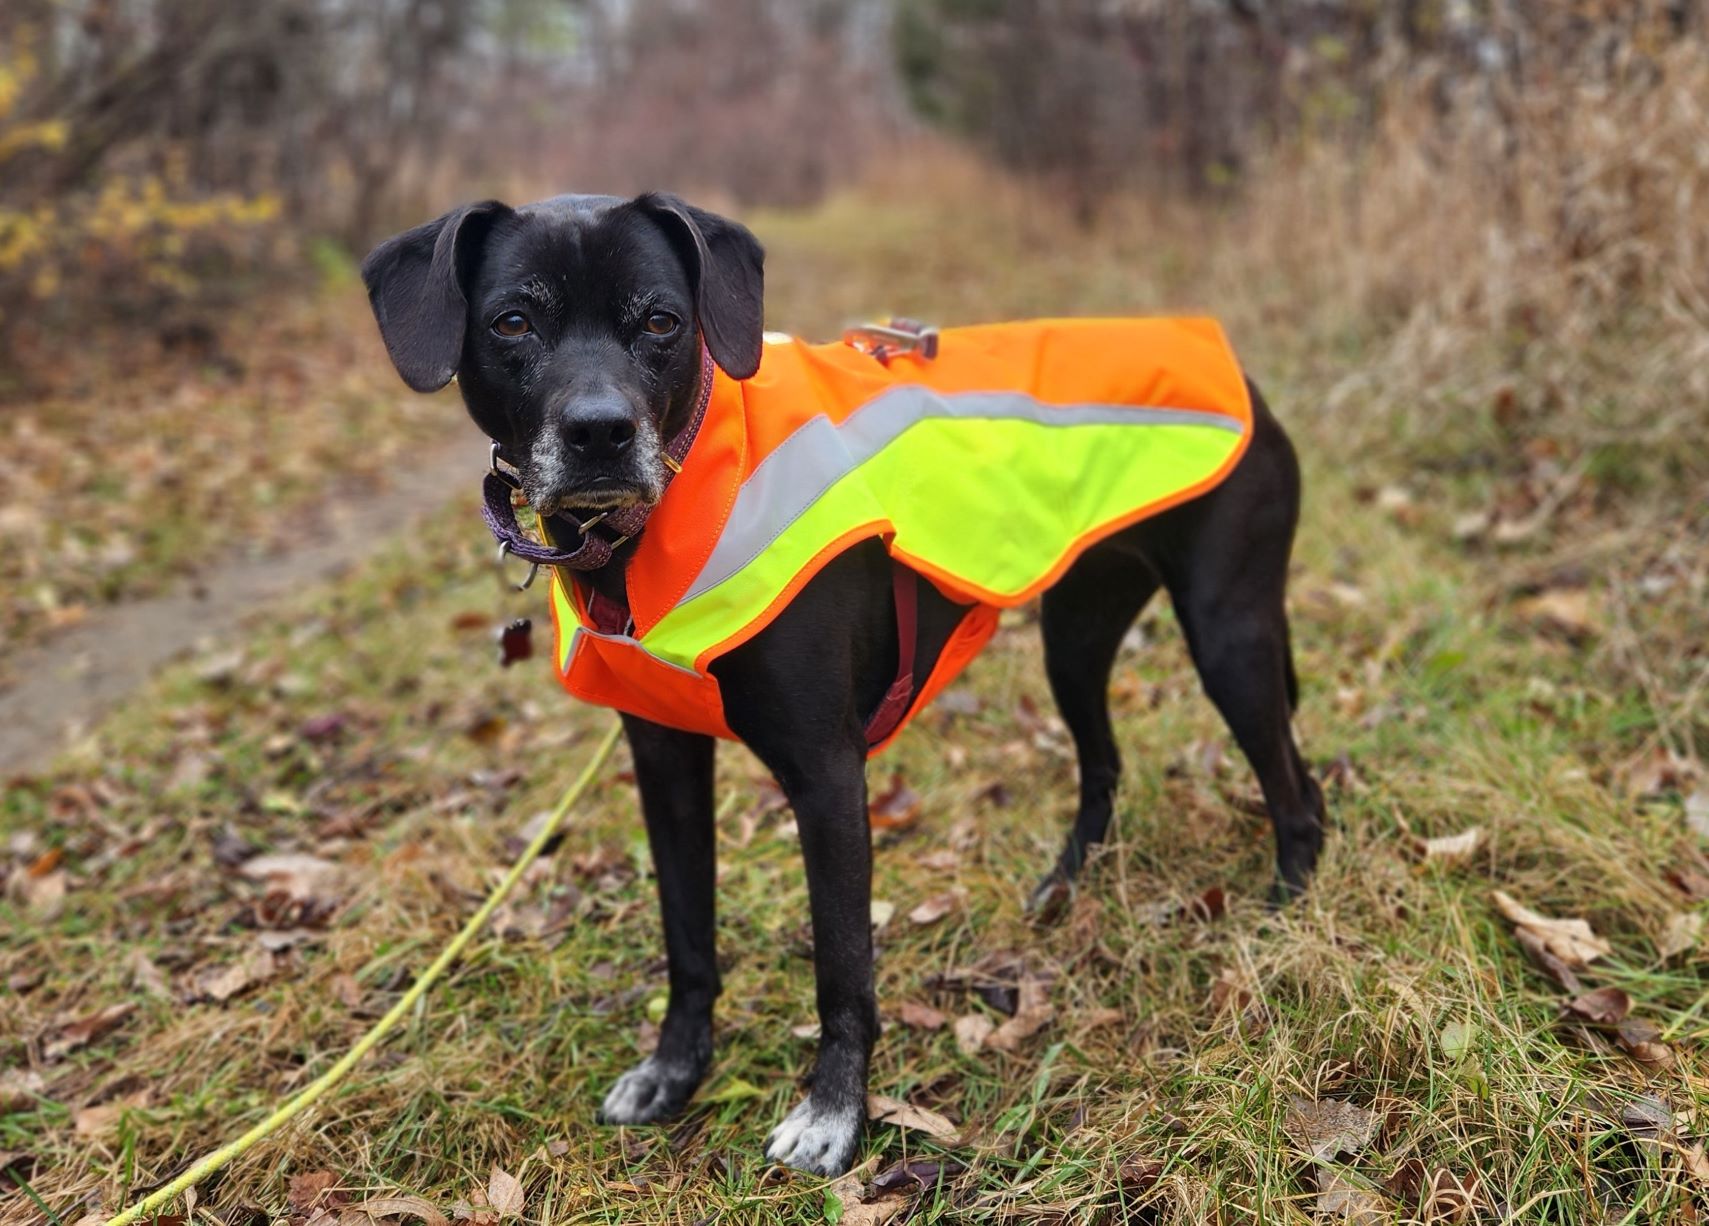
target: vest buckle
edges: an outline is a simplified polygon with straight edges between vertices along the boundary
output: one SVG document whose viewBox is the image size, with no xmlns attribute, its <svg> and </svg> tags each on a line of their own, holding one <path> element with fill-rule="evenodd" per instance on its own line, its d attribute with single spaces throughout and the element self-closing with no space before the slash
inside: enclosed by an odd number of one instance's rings
<svg viewBox="0 0 1709 1226">
<path fill-rule="evenodd" d="M 890 359 L 898 354 L 913 354 L 927 361 L 937 358 L 939 335 L 937 327 L 909 318 L 891 317 L 883 323 L 869 323 L 849 328 L 843 334 L 843 342 L 887 365 Z"/>
</svg>

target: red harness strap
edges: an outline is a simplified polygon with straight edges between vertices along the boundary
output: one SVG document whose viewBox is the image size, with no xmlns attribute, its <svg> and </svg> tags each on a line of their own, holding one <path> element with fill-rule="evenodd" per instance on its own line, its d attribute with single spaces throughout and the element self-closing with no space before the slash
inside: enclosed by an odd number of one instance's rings
<svg viewBox="0 0 1709 1226">
<path fill-rule="evenodd" d="M 913 570 L 893 560 L 893 592 L 898 632 L 899 659 L 896 678 L 882 700 L 867 721 L 865 733 L 869 746 L 878 745 L 895 731 L 910 707 L 914 694 L 914 672 L 917 630 L 917 594 L 918 576 Z"/>
</svg>

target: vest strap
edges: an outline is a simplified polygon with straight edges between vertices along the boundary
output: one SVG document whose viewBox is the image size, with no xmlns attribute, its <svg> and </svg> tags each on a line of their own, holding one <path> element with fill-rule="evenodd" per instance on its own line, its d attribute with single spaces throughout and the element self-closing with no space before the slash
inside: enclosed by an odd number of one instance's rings
<svg viewBox="0 0 1709 1226">
<path fill-rule="evenodd" d="M 893 593 L 898 633 L 898 667 L 896 679 L 866 723 L 865 734 L 869 746 L 878 745 L 896 730 L 911 705 L 915 690 L 914 672 L 917 634 L 917 597 L 918 575 L 900 562 L 892 560 Z"/>
</svg>

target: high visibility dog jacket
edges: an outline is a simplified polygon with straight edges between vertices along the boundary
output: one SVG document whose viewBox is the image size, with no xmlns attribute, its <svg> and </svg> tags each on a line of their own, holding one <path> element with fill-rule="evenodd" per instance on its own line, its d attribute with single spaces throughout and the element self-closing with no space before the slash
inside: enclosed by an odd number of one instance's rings
<svg viewBox="0 0 1709 1226">
<path fill-rule="evenodd" d="M 881 750 L 990 640 L 1000 609 L 1019 605 L 1052 584 L 1089 544 L 1212 488 L 1234 467 L 1251 436 L 1252 411 L 1245 379 L 1220 325 L 1209 319 L 1040 320 L 943 330 L 935 359 L 904 352 L 883 361 L 851 345 L 768 340 L 758 374 L 739 383 L 717 369 L 703 424 L 638 542 L 625 574 L 631 622 L 624 633 L 600 633 L 579 583 L 555 571 L 551 589 L 558 672 L 571 694 L 680 729 L 732 738 L 711 664 L 761 631 L 825 563 L 864 538 L 880 538 L 893 558 L 970 608 Z"/>
</svg>

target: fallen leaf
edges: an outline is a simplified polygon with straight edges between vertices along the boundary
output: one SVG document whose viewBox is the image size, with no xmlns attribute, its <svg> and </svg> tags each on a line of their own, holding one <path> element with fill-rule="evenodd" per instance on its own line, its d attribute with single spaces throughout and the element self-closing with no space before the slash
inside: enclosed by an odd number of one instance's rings
<svg viewBox="0 0 1709 1226">
<path fill-rule="evenodd" d="M 525 1197 L 522 1185 L 515 1177 L 494 1164 L 491 1170 L 487 1192 L 487 1199 L 491 1208 L 501 1216 L 517 1216 L 523 1212 Z"/>
<path fill-rule="evenodd" d="M 1657 943 L 1658 952 L 1664 960 L 1683 954 L 1696 946 L 1700 938 L 1703 925 L 1703 915 L 1696 912 L 1681 912 L 1670 916 Z"/>
<path fill-rule="evenodd" d="M 1222 917 L 1226 912 L 1226 891 L 1220 886 L 1210 886 L 1185 908 L 1186 913 L 1189 918 L 1203 922 L 1213 921 Z"/>
<path fill-rule="evenodd" d="M 1431 1176 L 1428 1185 L 1429 1192 L 1423 1207 L 1422 1217 L 1424 1221 L 1459 1224 L 1471 1221 L 1481 1202 L 1481 1179 L 1476 1174 L 1463 1178 L 1444 1168 L 1439 1168 Z"/>
<path fill-rule="evenodd" d="M 915 1028 L 934 1031 L 943 1028 L 947 1020 L 943 1013 L 925 1004 L 905 999 L 898 1007 L 898 1018 L 905 1025 Z"/>
<path fill-rule="evenodd" d="M 146 1090 L 141 1093 L 105 1104 L 79 1109 L 73 1116 L 74 1130 L 78 1136 L 97 1137 L 106 1135 L 117 1125 L 125 1112 L 145 1106 L 151 1096 Z"/>
<path fill-rule="evenodd" d="M 26 908 L 42 919 L 56 918 L 62 907 L 68 890 L 68 879 L 64 870 L 56 869 L 39 876 L 26 872 L 17 885 Z"/>
<path fill-rule="evenodd" d="M 1705 785 L 1692 793 L 1686 800 L 1684 806 L 1687 827 L 1700 838 L 1709 839 L 1709 785 Z"/>
<path fill-rule="evenodd" d="M 869 802 L 869 819 L 872 826 L 879 829 L 898 830 L 910 827 L 918 821 L 922 811 L 923 801 L 908 785 L 899 771 L 892 775 L 890 787 Z"/>
<path fill-rule="evenodd" d="M 1709 901 L 1709 872 L 1693 864 L 1671 866 L 1663 875 L 1692 902 Z"/>
<path fill-rule="evenodd" d="M 952 1026 L 958 1049 L 965 1055 L 975 1055 L 983 1046 L 986 1038 L 994 1031 L 995 1027 L 988 1017 L 982 1014 L 968 1014 L 956 1019 Z"/>
<path fill-rule="evenodd" d="M 1445 1056 L 1450 1060 L 1459 1061 L 1469 1052 L 1477 1036 L 1477 1028 L 1469 1022 L 1457 1021 L 1445 1024 L 1440 1035 L 1441 1046 Z"/>
<path fill-rule="evenodd" d="M 1425 1182 L 1426 1168 L 1420 1159 L 1413 1157 L 1403 1160 L 1383 1183 L 1384 1189 L 1394 1198 L 1409 1207 L 1416 1204 Z"/>
<path fill-rule="evenodd" d="M 1161 1177 L 1164 1169 L 1163 1162 L 1129 1155 L 1118 1167 L 1118 1176 L 1124 1193 L 1130 1198 L 1138 1198 L 1153 1189 Z"/>
<path fill-rule="evenodd" d="M 1350 1223 L 1354 1226 L 1380 1226 L 1391 1221 L 1393 1216 L 1390 1206 L 1381 1196 L 1348 1182 L 1340 1173 L 1328 1168 L 1320 1168 L 1317 1174 L 1319 1190 L 1316 1209 L 1319 1218 Z"/>
<path fill-rule="evenodd" d="M 1652 1022 L 1640 1018 L 1626 1017 L 1618 1023 L 1615 1030 L 1616 1041 L 1634 1059 L 1643 1064 L 1661 1067 L 1671 1066 L 1675 1058 L 1671 1046 L 1661 1041 L 1661 1029 Z"/>
<path fill-rule="evenodd" d="M 1054 1018 L 1055 1008 L 1048 998 L 1048 985 L 1044 981 L 1032 978 L 1024 978 L 1019 986 L 1019 1003 L 1014 1014 L 983 1039 L 985 1047 L 1006 1052 L 1015 1052 L 1021 1041 L 1034 1035 Z"/>
<path fill-rule="evenodd" d="M 1348 1102 L 1332 1099 L 1314 1101 L 1292 1095 L 1283 1123 L 1284 1132 L 1317 1162 L 1331 1161 L 1343 1154 L 1353 1155 L 1367 1147 L 1374 1138 L 1380 1123 L 1380 1117 Z"/>
<path fill-rule="evenodd" d="M 411 1217 L 418 1218 L 429 1226 L 449 1226 L 449 1220 L 436 1206 L 419 1196 L 403 1194 L 370 1198 L 350 1207 L 372 1218 L 397 1217 Z"/>
<path fill-rule="evenodd" d="M 1552 588 L 1517 602 L 1515 608 L 1520 616 L 1541 628 L 1572 641 L 1582 641 L 1600 631 L 1601 619 L 1593 603 L 1591 593 L 1585 589 Z"/>
<path fill-rule="evenodd" d="M 460 1198 L 451 1205 L 451 1214 L 453 1219 L 460 1222 L 468 1222 L 475 1226 L 495 1226 L 498 1217 L 487 1206 L 484 1191 L 478 1188 L 473 1190 L 467 1198 Z"/>
<path fill-rule="evenodd" d="M 1629 1014 L 1632 1002 L 1628 994 L 1618 988 L 1606 987 L 1584 993 L 1563 1005 L 1563 1010 L 1585 1020 L 1601 1025 L 1614 1025 Z"/>
<path fill-rule="evenodd" d="M 825 1220 L 838 1226 L 885 1226 L 910 1206 L 905 1198 L 880 1196 L 868 1202 L 862 1173 L 858 1170 L 849 1172 L 828 1185 L 825 1190 Z"/>
<path fill-rule="evenodd" d="M 911 910 L 908 915 L 909 922 L 917 926 L 925 926 L 936 922 L 952 912 L 961 904 L 962 896 L 960 891 L 953 890 L 937 894 L 923 901 Z"/>
<path fill-rule="evenodd" d="M 987 954 L 971 965 L 952 968 L 928 978 L 929 986 L 949 990 L 971 990 L 993 1009 L 1007 1016 L 1012 1016 L 1019 1008 L 1019 990 L 1022 979 L 1029 977 L 1045 981 L 1054 978 L 1054 972 L 1029 970 L 1026 958 L 1013 949 L 1000 949 Z"/>
<path fill-rule="evenodd" d="M 42 1043 L 43 1058 L 50 1062 L 60 1060 L 66 1055 L 87 1045 L 116 1027 L 136 1009 L 135 1002 L 121 1002 L 72 1022 L 60 1026 Z"/>
<path fill-rule="evenodd" d="M 342 1208 L 346 1202 L 344 1197 L 333 1188 L 338 1178 L 330 1171 L 321 1170 L 293 1175 L 288 1184 L 287 1199 L 293 1218 L 305 1218 L 316 1208 Z"/>
<path fill-rule="evenodd" d="M 889 1124 L 899 1128 L 921 1132 L 949 1146 L 960 1144 L 961 1136 L 957 1127 L 941 1114 L 916 1106 L 905 1101 L 881 1095 L 869 1094 L 867 1098 L 868 1119 L 874 1122 Z"/>
<path fill-rule="evenodd" d="M 246 860 L 257 854 L 259 849 L 250 843 L 230 827 L 226 826 L 212 835 L 212 854 L 216 863 L 227 869 L 235 869 Z"/>
<path fill-rule="evenodd" d="M 1580 988 L 1574 971 L 1585 968 L 1593 959 L 1611 953 L 1611 946 L 1596 935 L 1587 922 L 1581 919 L 1556 919 L 1544 916 L 1523 906 L 1503 891 L 1497 890 L 1493 895 L 1496 905 L 1515 926 L 1516 937 L 1527 952 L 1568 990 L 1576 992 Z"/>
<path fill-rule="evenodd" d="M 343 874 L 340 866 L 324 859 L 304 853 L 276 853 L 257 855 L 244 860 L 237 868 L 239 874 L 249 879 L 264 883 L 271 889 L 283 891 L 296 901 L 310 901 L 330 889 Z"/>
<path fill-rule="evenodd" d="M 894 1163 L 875 1176 L 872 1182 L 873 1191 L 881 1196 L 896 1192 L 912 1192 L 933 1188 L 964 1173 L 967 1168 L 963 1163 L 947 1156 L 909 1158 Z"/>
<path fill-rule="evenodd" d="M 39 1072 L 33 1070 L 10 1068 L 0 1072 L 0 1115 L 34 1107 L 37 1099 L 45 1090 L 45 1080 Z"/>
<path fill-rule="evenodd" d="M 1079 1024 L 1082 1030 L 1094 1029 L 1119 1023 L 1125 1020 L 1125 1013 L 1121 1009 L 1106 1007 L 1099 1007 L 1079 1015 Z"/>
<path fill-rule="evenodd" d="M 1237 971 L 1227 966 L 1210 986 L 1207 1002 L 1213 1014 L 1219 1014 L 1226 1010 L 1231 1009 L 1244 1012 L 1252 1005 L 1255 999 L 1253 992 L 1245 985 Z"/>
<path fill-rule="evenodd" d="M 300 724 L 297 730 L 297 738 L 311 744 L 325 744 L 337 740 L 345 730 L 349 722 L 349 717 L 342 712 L 332 712 L 312 717 Z"/>
<path fill-rule="evenodd" d="M 1709 1186 L 1709 1155 L 1705 1151 L 1705 1147 L 1701 1143 L 1688 1146 L 1678 1145 L 1674 1147 L 1681 1157 L 1688 1174 L 1701 1185 Z"/>
<path fill-rule="evenodd" d="M 363 1005 L 365 996 L 362 986 L 355 976 L 344 971 L 332 977 L 331 986 L 334 995 L 349 1009 L 355 1010 Z"/>
<path fill-rule="evenodd" d="M 270 952 L 258 945 L 233 962 L 203 967 L 191 974 L 186 998 L 191 1001 L 211 1001 L 222 1003 L 250 988 L 264 982 L 273 977 L 277 970 L 277 962 Z"/>
<path fill-rule="evenodd" d="M 1451 534 L 1454 540 L 1462 542 L 1472 542 L 1484 535 L 1490 527 L 1493 519 L 1491 512 L 1486 509 L 1469 511 L 1456 516 L 1451 527 Z"/>
<path fill-rule="evenodd" d="M 894 904 L 886 900 L 874 899 L 870 905 L 870 922 L 872 930 L 875 934 L 883 930 L 894 916 L 895 910 Z"/>
<path fill-rule="evenodd" d="M 1619 771 L 1626 793 L 1633 798 L 1642 800 L 1669 792 L 1684 793 L 1696 783 L 1698 768 L 1691 760 L 1677 756 L 1671 751 L 1661 746 L 1656 747 L 1626 763 Z M 1702 797 L 1700 813 L 1709 829 L 1709 784 L 1697 794 Z M 1693 805 L 1688 798 L 1686 805 L 1686 815 L 1689 820 L 1693 815 Z"/>
<path fill-rule="evenodd" d="M 1457 835 L 1418 839 L 1419 851 L 1425 861 L 1446 864 L 1458 863 L 1470 857 L 1483 843 L 1485 836 L 1483 828 L 1474 826 Z"/>
<path fill-rule="evenodd" d="M 130 964 L 131 978 L 134 985 L 153 996 L 165 999 L 172 999 L 172 993 L 164 973 L 143 950 L 139 949 L 133 953 Z"/>
<path fill-rule="evenodd" d="M 1621 1122 L 1636 1136 L 1646 1139 L 1654 1139 L 1672 1131 L 1673 1117 L 1670 1107 L 1654 1095 L 1643 1094 L 1622 1105 L 1620 1113 Z"/>
</svg>

